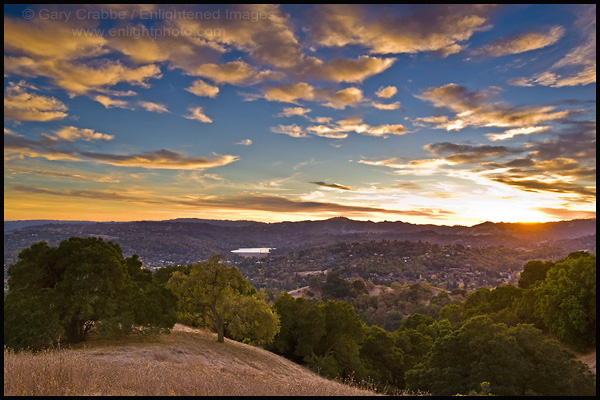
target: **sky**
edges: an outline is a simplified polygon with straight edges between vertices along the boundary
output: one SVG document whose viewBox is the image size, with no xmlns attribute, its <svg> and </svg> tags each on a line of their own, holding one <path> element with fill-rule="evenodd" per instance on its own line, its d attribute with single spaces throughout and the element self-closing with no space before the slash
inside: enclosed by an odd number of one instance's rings
<svg viewBox="0 0 600 400">
<path fill-rule="evenodd" d="M 596 6 L 588 5 L 4 5 L 4 220 L 44 219 L 118 221 L 200 218 L 274 222 L 324 219 L 341 216 L 353 219 L 470 226 L 483 222 L 543 222 L 596 217 Z"/>
</svg>

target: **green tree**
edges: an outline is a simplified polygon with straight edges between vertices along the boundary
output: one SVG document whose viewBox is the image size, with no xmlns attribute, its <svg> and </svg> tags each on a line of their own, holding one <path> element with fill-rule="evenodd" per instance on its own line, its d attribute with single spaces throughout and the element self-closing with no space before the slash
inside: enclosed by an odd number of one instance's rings
<svg viewBox="0 0 600 400">
<path fill-rule="evenodd" d="M 271 343 L 278 332 L 280 327 L 279 322 L 279 317 L 267 302 L 255 296 L 248 296 L 234 295 L 226 299 L 223 306 L 224 314 L 224 319 L 228 322 L 226 328 L 227 335 L 236 341 L 245 341 L 262 346 Z"/>
<path fill-rule="evenodd" d="M 523 289 L 527 289 L 533 287 L 542 282 L 545 278 L 548 271 L 554 264 L 550 261 L 545 261 L 535 260 L 526 263 L 522 272 L 518 283 L 518 287 Z"/>
<path fill-rule="evenodd" d="M 174 301 L 168 302 L 168 293 L 162 292 L 161 312 L 157 315 L 147 308 L 150 304 L 149 297 L 157 298 L 157 293 L 148 293 L 148 287 L 151 281 L 151 275 L 143 270 L 137 256 L 125 259 L 118 244 L 106 242 L 99 238 L 81 238 L 73 237 L 63 241 L 54 249 L 43 242 L 37 243 L 22 251 L 17 262 L 8 268 L 8 293 L 5 300 L 5 327 L 10 320 L 10 327 L 5 330 L 5 343 L 12 343 L 19 347 L 41 348 L 58 341 L 60 336 L 63 342 L 78 342 L 84 340 L 92 327 L 108 327 L 125 332 L 130 331 L 134 325 L 146 329 L 157 325 L 168 330 L 173 324 Z M 17 314 L 23 314 L 20 321 Z M 18 338 L 14 335 L 25 335 Z"/>
<path fill-rule="evenodd" d="M 200 326 L 208 326 L 212 325 L 217 333 L 217 342 L 224 342 L 226 330 L 232 338 L 249 340 L 263 343 L 272 340 L 278 329 L 277 315 L 271 311 L 267 303 L 257 298 L 247 298 L 255 296 L 257 292 L 241 274 L 235 266 L 230 266 L 225 263 L 225 257 L 218 255 L 210 258 L 204 262 L 199 262 L 192 265 L 189 274 L 179 271 L 174 271 L 166 286 L 172 289 L 179 299 L 179 309 L 180 317 L 187 321 L 191 320 Z"/>
<path fill-rule="evenodd" d="M 514 327 L 509 327 L 502 323 L 495 323 L 490 317 L 482 315 L 467 320 L 461 328 L 435 341 L 430 353 L 418 364 L 405 375 L 407 387 L 412 390 L 424 390 L 436 395 L 468 394 L 481 388 L 481 382 L 490 382 L 492 394 L 505 396 L 518 395 L 589 395 L 595 393 L 595 380 L 585 365 L 575 360 L 573 355 L 561 349 L 557 342 L 545 338 L 542 332 L 531 326 L 521 324 Z"/>
<path fill-rule="evenodd" d="M 64 330 L 60 323 L 59 315 L 52 306 L 52 293 L 47 290 L 41 290 L 39 293 L 25 296 L 21 296 L 16 292 L 9 292 L 4 299 L 4 342 L 5 346 L 15 349 L 24 349 L 37 350 L 53 346 L 64 333 Z"/>
<path fill-rule="evenodd" d="M 438 318 L 441 320 L 446 319 L 455 327 L 460 323 L 461 319 L 462 310 L 461 305 L 457 304 L 448 304 L 441 309 L 438 314 Z"/>
<path fill-rule="evenodd" d="M 546 327 L 562 341 L 574 345 L 577 349 L 582 350 L 587 346 L 595 345 L 596 341 L 596 256 L 585 252 L 575 252 L 558 262 L 548 270 L 546 278 L 534 289 L 537 298 L 536 311 L 543 320 Z"/>
<path fill-rule="evenodd" d="M 347 378 L 352 376 L 359 380 L 363 378 L 363 368 L 360 362 L 359 353 L 359 345 L 365 334 L 365 328 L 358 316 L 354 311 L 353 307 L 344 301 L 334 301 L 330 300 L 326 303 L 321 305 L 324 316 L 326 333 L 322 338 L 319 346 L 317 355 L 324 360 L 330 357 L 336 362 L 331 362 L 327 365 L 337 365 L 336 372 L 330 371 L 329 374 L 332 377 L 338 377 Z"/>
<path fill-rule="evenodd" d="M 303 298 L 294 299 L 288 293 L 284 293 L 277 297 L 274 303 L 274 307 L 280 318 L 281 327 L 270 348 L 276 352 L 295 361 L 308 363 L 317 358 L 317 348 L 322 338 L 326 334 L 325 319 L 322 306 L 317 303 L 312 303 Z"/>
<path fill-rule="evenodd" d="M 360 356 L 365 366 L 367 376 L 371 377 L 378 388 L 382 389 L 389 387 L 399 389 L 404 386 L 403 380 L 404 372 L 404 358 L 402 350 L 396 346 L 395 340 L 392 334 L 376 326 L 372 326 L 367 329 L 365 337 L 360 346 Z"/>
</svg>

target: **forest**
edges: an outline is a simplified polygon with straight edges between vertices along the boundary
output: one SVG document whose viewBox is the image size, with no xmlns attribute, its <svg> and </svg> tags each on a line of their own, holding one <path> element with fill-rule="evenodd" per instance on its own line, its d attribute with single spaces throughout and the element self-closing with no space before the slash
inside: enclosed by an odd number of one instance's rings
<svg viewBox="0 0 600 400">
<path fill-rule="evenodd" d="M 559 260 L 537 260 L 525 262 L 516 286 L 506 284 L 491 288 L 441 290 L 433 297 L 431 284 L 424 281 L 408 284 L 395 283 L 377 297 L 369 295 L 370 281 L 359 276 L 349 280 L 335 270 L 311 280 L 311 288 L 321 293 L 320 301 L 292 297 L 284 291 L 269 294 L 266 290 L 254 287 L 237 266 L 222 256 L 213 256 L 204 261 L 159 269 L 153 273 L 144 269 L 137 256 L 124 257 L 119 245 L 99 238 L 79 238 L 71 237 L 53 248 L 41 241 L 20 252 L 17 261 L 8 267 L 8 289 L 4 298 L 4 346 L 17 350 L 34 350 L 84 341 L 90 335 L 122 336 L 166 334 L 175 322 L 214 329 L 220 342 L 225 337 L 264 348 L 304 365 L 327 377 L 369 383 L 385 394 L 426 392 L 435 395 L 476 394 L 511 395 L 595 395 L 595 376 L 586 365 L 576 360 L 573 351 L 585 351 L 596 346 L 596 256 L 585 252 L 574 252 Z M 380 308 L 388 313 L 396 312 L 395 317 L 367 320 L 365 316 Z M 442 255 L 452 251 L 468 254 L 468 248 L 437 248 Z M 363 253 L 350 248 L 358 259 Z M 349 249 L 340 247 L 340 255 Z"/>
</svg>

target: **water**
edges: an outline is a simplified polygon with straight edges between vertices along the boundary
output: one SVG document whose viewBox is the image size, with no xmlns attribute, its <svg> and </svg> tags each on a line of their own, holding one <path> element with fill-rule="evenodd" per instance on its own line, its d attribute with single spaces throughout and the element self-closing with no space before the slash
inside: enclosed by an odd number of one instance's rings
<svg viewBox="0 0 600 400">
<path fill-rule="evenodd" d="M 253 253 L 266 254 L 270 252 L 270 250 L 275 249 L 273 248 L 240 248 L 236 250 L 231 251 L 233 252 L 231 253 Z"/>
</svg>

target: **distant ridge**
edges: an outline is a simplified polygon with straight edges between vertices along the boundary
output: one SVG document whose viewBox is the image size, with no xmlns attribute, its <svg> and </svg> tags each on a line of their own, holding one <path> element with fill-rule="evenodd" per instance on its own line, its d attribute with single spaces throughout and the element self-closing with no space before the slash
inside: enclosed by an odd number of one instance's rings
<svg viewBox="0 0 600 400">
<path fill-rule="evenodd" d="M 88 224 L 96 222 L 84 220 L 80 221 L 54 220 L 4 220 L 4 230 L 5 232 L 28 227 L 32 226 L 36 226 L 50 224 Z"/>
<path fill-rule="evenodd" d="M 315 247 L 321 247 L 343 242 L 364 242 L 386 240 L 425 242 L 442 245 L 460 245 L 476 247 L 499 246 L 510 248 L 535 249 L 542 245 L 560 248 L 570 251 L 585 250 L 595 253 L 596 218 L 543 223 L 497 223 L 487 222 L 469 227 L 426 224 L 422 225 L 399 221 L 395 222 L 385 221 L 381 222 L 359 221 L 339 217 L 325 220 L 267 223 L 247 221 L 214 220 L 185 218 L 163 221 L 108 222 L 39 220 L 31 221 L 5 221 L 4 250 L 4 264 L 9 265 L 15 261 L 19 252 L 34 243 L 45 241 L 53 247 L 69 237 L 99 237 L 118 243 L 126 256 L 137 254 L 143 259 L 146 265 L 186 264 L 202 260 L 216 254 L 231 254 L 232 250 L 240 248 L 276 248 L 273 255 Z"/>
</svg>

